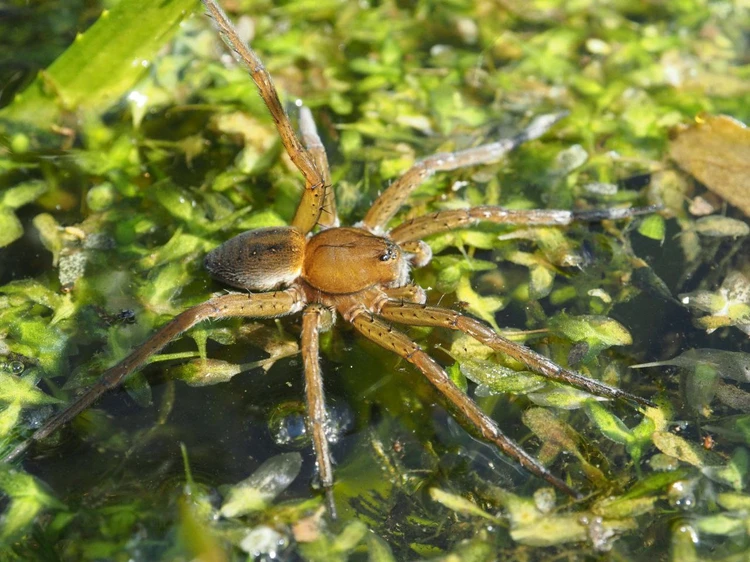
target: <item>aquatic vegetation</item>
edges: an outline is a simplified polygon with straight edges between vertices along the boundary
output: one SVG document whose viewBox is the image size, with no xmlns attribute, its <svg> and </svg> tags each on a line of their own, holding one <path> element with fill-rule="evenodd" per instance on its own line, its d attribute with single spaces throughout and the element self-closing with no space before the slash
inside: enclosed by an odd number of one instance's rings
<svg viewBox="0 0 750 562">
<path fill-rule="evenodd" d="M 518 131 L 530 116 L 567 108 L 571 113 L 558 129 L 498 165 L 437 178 L 421 187 L 408 214 L 494 203 L 519 208 L 605 207 L 643 200 L 643 189 L 669 213 L 639 224 L 535 231 L 494 226 L 436 236 L 429 243 L 438 257 L 418 280 L 442 306 L 458 306 L 557 361 L 659 402 L 646 412 L 586 399 L 516 374 L 520 364 L 435 331 L 414 330 L 423 346 L 439 351 L 452 376 L 513 436 L 593 495 L 579 504 L 549 494 L 450 422 L 428 387 L 394 359 L 347 335 L 322 340 L 328 392 L 351 409 L 356 422 L 335 448 L 342 522 L 333 527 L 318 515 L 319 503 L 307 492 L 314 470 L 308 452 L 290 486 L 258 510 L 230 517 L 217 515 L 235 487 L 269 459 L 290 451 L 274 442 L 267 423 L 278 405 L 301 396 L 293 327 L 283 322 L 259 327 L 224 321 L 192 331 L 139 376 L 35 452 L 26 464 L 5 469 L 0 486 L 10 501 L 3 517 L 7 558 L 28 559 L 49 548 L 65 559 L 115 558 L 184 559 L 211 552 L 219 560 L 264 556 L 260 544 L 277 544 L 282 553 L 314 559 L 512 558 L 517 555 L 594 557 L 609 549 L 622 559 L 731 560 L 746 556 L 748 417 L 741 398 L 745 381 L 721 379 L 729 360 L 684 356 L 688 349 L 739 352 L 746 336 L 743 294 L 724 284 L 746 274 L 745 217 L 715 201 L 667 159 L 670 127 L 691 122 L 698 112 L 726 113 L 748 123 L 742 7 L 695 0 L 660 4 L 468 2 L 366 5 L 340 2 L 239 3 L 243 24 L 287 100 L 301 99 L 314 110 L 332 161 L 341 215 L 360 216 L 383 187 L 422 155 L 472 146 Z M 281 153 L 275 132 L 245 74 L 222 60 L 214 31 L 197 15 L 183 21 L 170 40 L 109 110 L 83 100 L 74 120 L 67 105 L 57 128 L 38 130 L 0 109 L 0 215 L 7 240 L 0 261 L 1 446 L 7 451 L 54 409 L 173 315 L 217 291 L 200 269 L 200 260 L 230 232 L 289 223 L 298 197 L 298 177 Z M 676 364 L 631 371 L 631 364 L 673 360 Z M 187 477 L 178 443 L 184 442 L 194 475 Z M 126 49 L 105 61 L 114 67 L 131 60 Z M 544 546 L 528 546 L 541 529 L 550 530 Z M 694 214 L 700 196 L 712 210 L 708 216 Z M 225 384 L 192 389 L 181 380 L 201 384 L 228 379 Z M 189 480 L 195 505 L 183 497 Z M 54 88 L 39 91 L 54 100 Z"/>
</svg>

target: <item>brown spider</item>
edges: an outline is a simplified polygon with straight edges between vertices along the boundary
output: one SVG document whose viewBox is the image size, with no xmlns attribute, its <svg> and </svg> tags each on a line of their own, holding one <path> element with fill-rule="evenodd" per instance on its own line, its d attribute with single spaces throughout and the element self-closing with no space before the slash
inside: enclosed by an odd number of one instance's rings
<svg viewBox="0 0 750 562">
<path fill-rule="evenodd" d="M 246 66 L 272 116 L 287 152 L 305 179 L 305 188 L 291 226 L 257 229 L 240 234 L 208 253 L 204 265 L 215 279 L 244 291 L 220 295 L 182 312 L 118 364 L 106 371 L 97 383 L 52 418 L 5 457 L 6 462 L 17 458 L 34 442 L 45 438 L 96 402 L 102 394 L 115 387 L 173 339 L 203 320 L 232 317 L 271 318 L 302 312 L 301 348 L 304 366 L 308 418 L 321 484 L 325 491 L 331 516 L 335 510 L 332 499 L 333 471 L 325 428 L 327 418 L 319 359 L 319 333 L 328 328 L 338 314 L 366 338 L 412 363 L 482 436 L 531 472 L 575 498 L 578 493 L 502 433 L 496 423 L 453 383 L 441 366 L 416 344 L 385 321 L 408 325 L 440 327 L 463 332 L 489 347 L 510 356 L 550 379 L 570 384 L 600 396 L 651 405 L 649 401 L 564 368 L 528 348 L 505 339 L 483 323 L 455 311 L 426 305 L 425 290 L 410 283 L 409 268 L 426 266 L 432 254 L 423 237 L 473 225 L 482 221 L 531 225 L 566 225 L 576 220 L 618 219 L 656 210 L 651 208 L 581 212 L 561 210 L 511 210 L 495 206 L 443 211 L 411 219 L 388 231 L 386 225 L 416 188 L 434 173 L 496 161 L 520 144 L 541 135 L 559 119 L 559 115 L 540 117 L 518 136 L 459 152 L 435 154 L 416 163 L 376 199 L 362 221 L 353 227 L 339 227 L 326 155 L 309 110 L 302 108 L 300 118 L 302 142 L 296 136 L 269 75 L 255 53 L 241 41 L 230 21 L 214 0 L 203 0 L 205 7 L 237 59 Z"/>
</svg>

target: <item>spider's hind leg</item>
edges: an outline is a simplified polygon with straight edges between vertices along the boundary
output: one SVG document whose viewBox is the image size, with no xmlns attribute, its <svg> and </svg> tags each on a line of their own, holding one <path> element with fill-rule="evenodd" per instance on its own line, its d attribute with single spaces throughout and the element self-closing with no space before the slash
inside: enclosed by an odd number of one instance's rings
<svg viewBox="0 0 750 562">
<path fill-rule="evenodd" d="M 544 356 L 527 347 L 511 341 L 494 332 L 490 327 L 481 322 L 470 317 L 448 309 L 403 302 L 390 301 L 382 305 L 377 314 L 388 320 L 406 325 L 439 327 L 461 331 L 494 350 L 505 354 L 525 364 L 534 371 L 553 380 L 574 386 L 595 395 L 613 399 L 620 399 L 643 406 L 654 407 L 651 401 L 572 371 L 563 368 Z"/>
<path fill-rule="evenodd" d="M 311 436 L 315 453 L 320 482 L 325 494 L 327 508 L 332 519 L 337 518 L 335 502 L 333 496 L 333 472 L 331 456 L 329 445 L 325 430 L 328 419 L 325 403 L 323 382 L 319 360 L 319 335 L 323 327 L 322 317 L 326 310 L 320 305 L 309 305 L 303 313 L 301 347 L 304 367 L 308 430 Z"/>
<path fill-rule="evenodd" d="M 23 454 L 33 442 L 42 440 L 59 429 L 95 403 L 102 395 L 118 386 L 131 373 L 141 368 L 148 359 L 185 331 L 205 320 L 232 317 L 245 317 L 266 318 L 282 316 L 298 311 L 304 302 L 297 289 L 256 294 L 232 293 L 219 296 L 185 310 L 161 328 L 120 362 L 103 373 L 99 380 L 89 389 L 48 420 L 27 439 L 18 445 L 1 460 L 5 462 L 11 462 Z"/>
<path fill-rule="evenodd" d="M 539 477 L 563 492 L 575 498 L 581 498 L 580 494 L 565 482 L 553 474 L 536 459 L 503 433 L 494 421 L 467 395 L 456 386 L 441 366 L 404 334 L 399 332 L 375 317 L 361 305 L 348 310 L 342 310 L 342 316 L 356 328 L 365 337 L 384 348 L 397 354 L 417 367 L 436 389 L 447 399 L 486 440 L 496 445 L 499 449 L 522 465 L 526 470 Z"/>
</svg>

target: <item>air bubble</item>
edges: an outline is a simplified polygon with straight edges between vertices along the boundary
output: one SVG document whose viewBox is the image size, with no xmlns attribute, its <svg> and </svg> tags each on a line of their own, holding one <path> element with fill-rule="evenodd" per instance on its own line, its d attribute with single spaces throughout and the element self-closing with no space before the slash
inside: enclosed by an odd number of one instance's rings
<svg viewBox="0 0 750 562">
<path fill-rule="evenodd" d="M 275 408 L 269 417 L 268 425 L 272 438 L 277 445 L 299 449 L 309 446 L 311 441 L 306 424 L 306 405 L 302 401 L 284 402 Z M 353 418 L 350 408 L 334 402 L 328 402 L 327 407 L 328 418 L 324 428 L 328 443 L 337 443 L 346 432 L 350 430 L 353 425 Z"/>
<path fill-rule="evenodd" d="M 670 487 L 668 493 L 668 501 L 672 507 L 685 511 L 690 511 L 695 508 L 696 504 L 695 489 L 695 481 L 680 480 L 673 483 Z"/>
<path fill-rule="evenodd" d="M 22 374 L 25 369 L 25 365 L 20 361 L 16 360 L 12 360 L 7 362 L 0 362 L 0 370 L 10 373 L 17 376 Z"/>
<path fill-rule="evenodd" d="M 286 402 L 276 407 L 269 417 L 268 425 L 273 439 L 276 444 L 282 446 L 296 448 L 303 448 L 308 445 L 309 441 L 305 421 L 305 405 L 300 402 Z"/>
<path fill-rule="evenodd" d="M 25 365 L 21 361 L 15 360 L 8 363 L 8 369 L 12 374 L 17 376 L 22 374 L 25 369 Z"/>
<path fill-rule="evenodd" d="M 290 543 L 289 538 L 270 527 L 261 525 L 252 529 L 241 541 L 239 545 L 241 549 L 249 554 L 252 559 L 265 562 L 266 561 L 278 560 L 283 553 L 288 547 Z"/>
</svg>

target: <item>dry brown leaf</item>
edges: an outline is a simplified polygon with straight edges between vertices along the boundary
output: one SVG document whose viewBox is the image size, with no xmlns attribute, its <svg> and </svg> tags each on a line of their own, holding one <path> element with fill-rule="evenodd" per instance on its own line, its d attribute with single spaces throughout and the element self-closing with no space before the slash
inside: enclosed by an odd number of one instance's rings
<svg viewBox="0 0 750 562">
<path fill-rule="evenodd" d="M 668 147 L 670 155 L 680 167 L 688 172 L 701 182 L 711 191 L 717 194 L 750 216 L 750 130 L 742 123 L 727 116 L 715 116 L 703 115 L 696 118 L 695 124 L 679 129 Z"/>
</svg>

